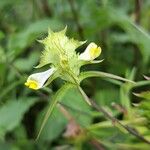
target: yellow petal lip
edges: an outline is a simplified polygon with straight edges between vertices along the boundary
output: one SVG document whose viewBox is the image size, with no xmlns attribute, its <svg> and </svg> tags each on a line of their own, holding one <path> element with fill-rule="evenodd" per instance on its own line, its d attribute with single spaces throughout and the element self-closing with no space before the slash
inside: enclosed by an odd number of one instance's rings
<svg viewBox="0 0 150 150">
<path fill-rule="evenodd" d="M 90 52 L 91 59 L 94 59 L 98 57 L 101 53 L 101 47 L 92 47 L 89 52 Z"/>
<path fill-rule="evenodd" d="M 27 80 L 29 81 L 25 82 L 25 85 L 30 88 L 36 90 L 38 89 L 38 83 L 36 81 L 32 80 Z"/>
<path fill-rule="evenodd" d="M 44 85 L 47 80 L 56 70 L 57 69 L 53 67 L 45 71 L 36 73 L 30 75 L 25 83 L 25 85 L 29 88 L 36 90 L 44 87 Z"/>
<path fill-rule="evenodd" d="M 101 53 L 102 50 L 101 47 L 97 46 L 94 42 L 91 42 L 87 47 L 84 52 L 79 55 L 79 59 L 82 60 L 87 61 L 91 61 L 98 57 Z"/>
</svg>

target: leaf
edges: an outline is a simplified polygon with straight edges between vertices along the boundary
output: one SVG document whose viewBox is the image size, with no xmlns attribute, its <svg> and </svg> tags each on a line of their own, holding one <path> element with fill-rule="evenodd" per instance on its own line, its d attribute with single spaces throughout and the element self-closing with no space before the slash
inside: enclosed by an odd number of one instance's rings
<svg viewBox="0 0 150 150">
<path fill-rule="evenodd" d="M 91 111 L 90 109 L 91 107 L 86 104 L 80 94 L 74 86 L 73 86 L 68 89 L 67 88 L 65 92 L 61 97 L 60 95 L 59 101 L 60 103 L 78 123 L 83 126 L 86 126 L 90 124 L 92 119 Z M 57 138 L 62 132 L 65 128 L 67 121 L 64 115 L 58 108 L 59 107 L 54 107 L 53 112 L 45 125 L 43 130 L 40 136 L 40 140 L 44 140 L 51 141 Z M 42 115 L 40 115 L 40 119 L 38 121 L 38 125 L 40 121 L 42 116 Z M 45 108 L 44 111 L 45 113 Z M 41 113 L 43 114 L 43 112 Z M 74 96 L 75 95 L 77 96 Z M 46 109 L 47 111 L 47 108 Z"/>
<path fill-rule="evenodd" d="M 63 25 L 58 21 L 54 19 L 41 19 L 43 20 L 39 20 L 35 22 L 34 22 L 25 28 L 21 31 L 10 36 L 10 38 L 8 44 L 9 47 L 7 48 L 10 49 L 11 51 L 14 50 L 15 50 L 16 55 L 20 54 L 24 49 L 26 47 L 32 43 L 37 38 L 41 32 L 43 32 L 47 31 L 48 27 L 50 27 L 54 29 L 58 28 Z"/>
<path fill-rule="evenodd" d="M 59 111 L 58 107 L 55 107 L 53 110 L 53 112 L 45 125 L 43 130 L 40 136 L 40 142 L 41 140 L 45 141 L 49 141 L 49 142 L 57 138 L 60 134 L 64 130 L 67 123 L 67 121 L 63 114 L 61 114 L 63 113 Z M 46 107 L 42 112 L 38 118 L 37 126 L 38 128 L 40 124 L 43 119 L 44 118 L 42 118 L 45 113 L 46 112 L 48 107 Z"/>
<path fill-rule="evenodd" d="M 93 16 L 89 16 L 90 18 L 87 23 L 90 23 L 90 19 L 93 19 L 94 17 L 95 22 L 95 26 L 92 25 L 88 27 L 88 30 L 93 30 L 91 31 L 92 35 L 97 33 L 100 29 L 102 31 L 105 29 L 109 29 L 112 27 L 116 26 L 117 28 L 120 27 L 124 32 L 125 30 L 125 36 L 123 40 L 125 40 L 129 42 L 131 42 L 137 45 L 140 51 L 143 56 L 144 63 L 148 63 L 148 61 L 150 57 L 150 53 L 149 49 L 150 45 L 149 39 L 150 41 L 150 35 L 141 27 L 143 26 L 137 25 L 135 24 L 133 19 L 127 16 L 124 10 L 119 8 L 117 9 L 114 8 L 108 5 L 104 7 L 101 7 L 101 9 L 95 10 L 94 8 L 93 13 L 93 14 L 91 13 L 89 14 Z M 120 43 L 120 38 L 118 37 L 116 42 L 119 43 Z M 113 33 L 112 31 L 111 34 Z M 90 31 L 86 31 L 88 32 Z M 115 33 L 117 33 L 116 31 Z M 89 36 L 91 36 L 90 34 Z"/>
<path fill-rule="evenodd" d="M 17 3 L 18 5 L 19 1 L 20 0 L 7 0 L 5 1 L 0 1 L 0 7 L 1 9 L 7 7 L 5 6 L 13 5 L 15 3 L 16 4 Z"/>
<path fill-rule="evenodd" d="M 4 50 L 0 45 L 0 64 L 3 63 L 7 62 L 6 61 L 6 55 Z"/>
<path fill-rule="evenodd" d="M 132 83 L 136 83 L 135 82 L 121 77 L 119 76 L 108 73 L 97 71 L 89 71 L 85 72 L 82 72 L 79 77 L 80 82 L 85 79 L 91 77 L 96 77 L 109 78 L 123 81 Z"/>
<path fill-rule="evenodd" d="M 18 59 L 14 61 L 14 66 L 19 70 L 25 72 L 26 71 L 30 71 L 33 67 L 34 66 L 35 66 L 38 61 L 39 53 L 35 51 L 33 52 L 32 52 L 28 58 L 18 58 Z"/>
<path fill-rule="evenodd" d="M 7 85 L 8 86 L 2 89 L 4 90 L 1 90 L 0 99 L 1 101 L 3 98 L 4 97 L 12 90 L 17 86 L 23 83 L 24 79 L 21 78 L 20 80 L 12 82 L 11 84 Z"/>
<path fill-rule="evenodd" d="M 36 98 L 32 98 L 24 99 L 24 98 L 21 100 L 16 100 L 18 101 L 14 100 L 8 101 L 5 105 L 0 108 L 0 132 L 2 132 L 4 136 L 6 132 L 9 131 L 13 130 L 14 128 L 18 126 L 22 119 L 25 112 L 29 110 L 28 109 L 38 100 Z"/>
<path fill-rule="evenodd" d="M 5 35 L 0 29 L 0 40 L 4 39 Z"/>
<path fill-rule="evenodd" d="M 139 48 L 141 52 L 144 57 L 144 62 L 146 62 L 147 63 L 149 59 L 150 55 L 149 49 L 150 43 L 149 44 L 150 37 L 149 33 L 148 35 L 147 32 L 140 26 L 136 25 L 133 21 L 134 20 L 132 20 L 119 10 L 112 9 L 112 12 L 110 11 L 108 11 L 112 13 L 108 14 L 110 15 L 110 20 L 111 18 L 113 22 L 118 24 L 122 29 L 124 29 L 127 34 L 130 38 L 130 41 L 136 44 Z"/>
<path fill-rule="evenodd" d="M 56 104 L 57 104 L 58 100 L 60 100 L 63 95 L 66 91 L 67 90 L 72 87 L 72 84 L 66 83 L 68 84 L 63 85 L 55 94 L 51 101 L 50 100 L 50 105 L 45 115 L 41 126 L 37 136 L 36 140 L 38 140 L 43 129 L 48 119 L 52 113 L 54 108 L 55 108 Z"/>
<path fill-rule="evenodd" d="M 91 112 L 91 108 L 84 100 L 80 93 L 77 89 L 77 87 L 72 87 L 74 88 L 69 89 L 62 98 L 61 102 L 64 106 L 71 114 L 75 119 L 81 126 L 86 126 L 90 124 L 92 119 Z"/>
<path fill-rule="evenodd" d="M 94 98 L 100 106 L 106 106 L 110 107 L 112 103 L 117 103 L 118 105 L 119 101 L 118 99 L 119 95 L 118 90 L 113 88 L 108 88 L 110 89 L 104 89 L 96 90 L 95 95 L 94 93 Z"/>
</svg>

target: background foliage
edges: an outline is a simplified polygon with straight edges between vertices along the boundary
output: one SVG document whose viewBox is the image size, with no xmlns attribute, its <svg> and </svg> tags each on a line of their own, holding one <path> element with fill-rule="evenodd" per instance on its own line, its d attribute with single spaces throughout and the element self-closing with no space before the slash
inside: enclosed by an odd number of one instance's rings
<svg viewBox="0 0 150 150">
<path fill-rule="evenodd" d="M 150 149 L 150 145 L 140 140 L 119 127 L 115 127 L 111 121 L 107 121 L 105 117 L 88 106 L 83 100 L 80 94 L 74 88 L 67 90 L 66 94 L 59 97 L 62 101 L 55 109 L 48 121 L 38 141 L 34 142 L 40 127 L 41 123 L 51 98 L 64 82 L 57 80 L 52 83 L 49 88 L 45 88 L 41 90 L 35 91 L 29 89 L 24 86 L 24 82 L 29 74 L 35 72 L 34 68 L 38 63 L 42 47 L 36 40 L 45 37 L 48 27 L 54 30 L 62 30 L 67 24 L 68 28 L 68 36 L 89 42 L 94 41 L 103 48 L 102 54 L 100 58 L 105 60 L 100 64 L 90 65 L 81 69 L 84 70 L 99 70 L 115 74 L 136 81 L 137 85 L 103 78 L 97 78 L 87 79 L 81 84 L 89 97 L 96 101 L 100 105 L 104 107 L 124 124 L 130 125 L 134 130 L 148 140 L 150 140 L 150 95 L 149 88 L 150 82 L 149 78 L 145 79 L 143 75 L 150 76 L 150 38 L 149 34 L 150 26 L 150 0 L 114 0 L 110 1 L 106 0 L 36 0 L 1 0 L 0 3 L 0 96 L 0 149 L 5 150 L 24 150 L 22 149 L 40 150 L 57 149 L 62 150 L 85 149 L 111 150 L 119 149 L 146 150 Z M 80 52 L 84 50 L 85 46 L 76 50 Z"/>
</svg>

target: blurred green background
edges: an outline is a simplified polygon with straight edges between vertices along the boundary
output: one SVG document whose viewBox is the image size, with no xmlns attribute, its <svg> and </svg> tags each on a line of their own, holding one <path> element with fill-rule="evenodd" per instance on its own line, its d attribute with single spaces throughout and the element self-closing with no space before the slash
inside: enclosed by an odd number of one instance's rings
<svg viewBox="0 0 150 150">
<path fill-rule="evenodd" d="M 102 47 L 102 53 L 99 59 L 105 59 L 101 64 L 89 65 L 81 69 L 84 70 L 97 70 L 107 72 L 127 78 L 136 81 L 136 85 L 108 79 L 93 78 L 85 80 L 81 85 L 89 97 L 105 108 L 125 124 L 129 124 L 135 131 L 140 133 L 145 138 L 150 140 L 150 91 L 150 81 L 145 79 L 142 75 L 150 76 L 150 37 L 149 33 L 150 27 L 150 0 L 24 0 L 1 0 L 0 3 L 0 150 L 81 150 L 115 150 L 119 149 L 124 150 L 150 150 L 150 145 L 138 139 L 124 130 L 113 126 L 111 122 L 107 121 L 105 117 L 89 107 L 83 100 L 81 96 L 76 89 L 70 89 L 62 97 L 62 104 L 57 106 L 48 121 L 38 141 L 35 140 L 44 116 L 51 98 L 64 82 L 61 80 L 56 80 L 48 87 L 41 90 L 34 91 L 24 86 L 25 79 L 32 73 L 37 71 L 34 68 L 38 63 L 43 46 L 36 40 L 44 38 L 47 34 L 48 26 L 55 31 L 61 30 L 67 25 L 68 28 L 67 35 L 76 39 L 85 40 L 89 43 L 93 41 Z M 86 47 L 81 47 L 77 52 L 82 52 Z"/>
</svg>

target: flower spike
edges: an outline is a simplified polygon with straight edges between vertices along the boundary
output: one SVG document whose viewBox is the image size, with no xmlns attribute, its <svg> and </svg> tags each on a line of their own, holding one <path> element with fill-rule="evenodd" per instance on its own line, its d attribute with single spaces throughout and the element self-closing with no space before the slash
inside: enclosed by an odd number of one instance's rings
<svg viewBox="0 0 150 150">
<path fill-rule="evenodd" d="M 49 69 L 46 71 L 38 73 L 35 73 L 29 76 L 25 84 L 26 86 L 32 89 L 36 90 L 42 88 L 49 77 L 54 73 L 56 69 L 54 67 L 50 69 Z"/>
<path fill-rule="evenodd" d="M 90 43 L 87 47 L 84 52 L 79 55 L 79 60 L 90 61 L 91 61 L 98 57 L 101 53 L 101 47 L 98 47 L 95 43 L 91 42 L 93 43 Z"/>
</svg>

